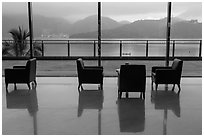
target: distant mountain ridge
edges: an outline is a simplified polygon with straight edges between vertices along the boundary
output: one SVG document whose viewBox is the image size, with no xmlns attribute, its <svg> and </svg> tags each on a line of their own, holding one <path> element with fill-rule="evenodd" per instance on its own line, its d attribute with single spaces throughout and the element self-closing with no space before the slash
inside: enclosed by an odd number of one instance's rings
<svg viewBox="0 0 204 137">
<path fill-rule="evenodd" d="M 39 38 L 42 34 L 45 35 L 50 35 L 55 34 L 53 35 L 66 34 L 71 35 L 73 34 L 90 32 L 95 31 L 98 29 L 97 24 L 97 15 L 95 15 L 89 16 L 72 24 L 66 20 L 62 18 L 45 17 L 40 15 L 35 15 L 34 14 L 33 19 L 34 36 Z M 2 18 L 2 36 L 5 37 L 9 37 L 9 31 L 14 28 L 18 28 L 18 26 L 23 26 L 24 28 L 28 28 L 28 21 L 27 16 L 23 15 L 3 15 Z M 116 21 L 110 18 L 106 17 L 102 17 L 102 25 L 104 30 L 116 28 L 123 25 L 123 24 Z"/>
<path fill-rule="evenodd" d="M 90 32 L 98 30 L 98 21 L 97 23 L 98 18 L 97 15 L 92 15 L 94 16 L 89 16 L 84 19 L 81 20 L 76 22 L 71 26 L 70 33 L 71 34 L 83 33 Z M 103 30 L 112 29 L 122 26 L 123 24 L 120 23 L 110 18 L 106 17 L 102 17 L 102 28 Z"/>
<path fill-rule="evenodd" d="M 102 30 L 102 38 L 165 38 L 166 36 L 166 18 L 158 20 L 139 20 L 132 23 L 121 26 L 114 29 L 104 30 Z M 171 38 L 198 38 L 202 38 L 202 23 L 199 23 L 195 20 L 190 21 L 182 20 L 177 18 L 173 18 L 172 20 L 171 29 Z M 94 32 L 82 33 L 70 36 L 70 38 L 97 38 L 97 31 Z"/>
<path fill-rule="evenodd" d="M 33 19 L 34 25 L 34 37 L 41 37 L 42 33 L 44 35 L 70 35 L 70 38 L 97 38 L 97 15 L 94 15 L 87 17 L 72 24 L 66 20 L 62 18 L 56 18 L 46 17 L 39 15 L 34 15 Z M 131 23 L 127 21 L 118 22 L 108 17 L 102 17 L 102 37 L 105 38 L 164 38 L 166 34 L 165 32 L 166 28 L 166 18 L 158 20 L 139 20 Z M 172 37 L 179 38 L 202 38 L 202 23 L 198 23 L 196 20 L 188 21 L 183 20 L 178 18 L 172 18 Z M 10 37 L 9 32 L 12 28 L 16 28 L 19 26 L 23 26 L 24 28 L 28 28 L 28 21 L 27 16 L 17 15 L 13 16 L 9 16 L 3 15 L 2 18 L 2 37 Z"/>
</svg>

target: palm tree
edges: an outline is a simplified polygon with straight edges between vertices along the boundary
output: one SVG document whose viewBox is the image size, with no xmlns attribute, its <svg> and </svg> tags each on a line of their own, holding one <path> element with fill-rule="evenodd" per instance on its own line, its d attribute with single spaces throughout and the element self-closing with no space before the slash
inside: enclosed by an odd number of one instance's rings
<svg viewBox="0 0 204 137">
<path fill-rule="evenodd" d="M 22 30 L 24 29 L 19 26 L 19 28 L 17 29 L 12 29 L 8 32 L 11 34 L 13 40 L 13 44 L 9 44 L 8 42 L 3 43 L 2 55 L 6 55 L 9 56 L 7 55 L 14 56 L 26 56 L 30 55 L 30 50 L 27 44 L 27 39 L 30 35 L 30 33 L 26 30 Z M 34 51 L 34 56 L 41 56 L 42 54 L 42 49 L 40 45 L 36 42 L 33 43 L 34 49 L 33 47 Z"/>
<path fill-rule="evenodd" d="M 25 55 L 27 48 L 27 43 L 26 39 L 30 36 L 30 33 L 25 30 L 21 29 L 20 25 L 18 29 L 11 29 L 9 32 L 11 35 L 14 41 L 13 48 L 14 54 L 17 56 L 25 56 Z"/>
<path fill-rule="evenodd" d="M 33 43 L 33 48 L 34 54 L 33 52 L 34 56 L 42 56 L 42 46 L 36 41 L 34 42 Z M 30 49 L 26 52 L 26 56 L 30 56 Z"/>
<path fill-rule="evenodd" d="M 6 40 L 2 45 L 2 55 L 5 56 L 12 56 L 12 55 L 9 51 L 11 50 L 11 46 L 10 45 Z"/>
</svg>

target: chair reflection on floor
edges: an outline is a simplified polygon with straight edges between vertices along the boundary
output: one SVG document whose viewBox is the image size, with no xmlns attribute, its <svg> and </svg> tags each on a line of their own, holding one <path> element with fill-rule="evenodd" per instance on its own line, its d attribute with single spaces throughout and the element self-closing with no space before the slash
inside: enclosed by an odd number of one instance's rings
<svg viewBox="0 0 204 137">
<path fill-rule="evenodd" d="M 7 109 L 27 109 L 30 115 L 33 119 L 33 123 L 34 133 L 35 136 L 37 133 L 37 119 L 38 103 L 37 99 L 36 90 L 34 87 L 32 90 L 28 90 L 24 89 L 22 90 L 20 89 L 11 91 L 11 92 L 6 94 L 6 101 Z"/>
<path fill-rule="evenodd" d="M 167 118 L 168 110 L 172 110 L 174 114 L 178 117 L 180 117 L 180 100 L 179 93 L 175 93 L 174 91 L 170 90 L 171 91 L 167 90 L 163 90 L 153 91 L 152 89 L 151 96 L 151 101 L 155 106 L 156 111 L 157 109 L 160 110 L 164 110 L 164 114 L 163 129 L 163 134 L 167 134 Z"/>
<path fill-rule="evenodd" d="M 81 92 L 79 92 L 78 107 L 78 116 L 79 118 L 82 114 L 84 109 L 94 109 L 98 110 L 98 133 L 100 136 L 101 132 L 101 111 L 103 107 L 103 102 L 104 98 L 103 94 L 103 90 L 81 90 Z"/>
<path fill-rule="evenodd" d="M 127 98 L 117 99 L 118 108 L 119 118 L 120 128 L 120 132 L 132 132 L 132 133 L 136 132 L 140 132 L 144 131 L 145 125 L 145 101 L 142 99 Z"/>
<path fill-rule="evenodd" d="M 78 108 L 78 117 L 82 115 L 84 109 L 96 109 L 101 110 L 103 107 L 103 91 L 99 90 L 83 90 L 79 93 Z"/>
</svg>

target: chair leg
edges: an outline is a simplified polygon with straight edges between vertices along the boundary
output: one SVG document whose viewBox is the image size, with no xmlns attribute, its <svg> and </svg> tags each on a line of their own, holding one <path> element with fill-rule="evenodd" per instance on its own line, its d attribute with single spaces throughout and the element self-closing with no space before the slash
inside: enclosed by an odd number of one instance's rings
<svg viewBox="0 0 204 137">
<path fill-rule="evenodd" d="M 151 88 L 153 91 L 153 75 L 151 78 Z"/>
<path fill-rule="evenodd" d="M 151 90 L 153 90 L 153 80 L 151 83 Z"/>
<path fill-rule="evenodd" d="M 103 90 L 103 83 L 100 84 L 100 89 Z"/>
<path fill-rule="evenodd" d="M 82 84 L 81 85 L 81 90 L 84 90 Z"/>
<path fill-rule="evenodd" d="M 128 92 L 126 92 L 126 98 L 130 97 L 129 96 Z"/>
<path fill-rule="evenodd" d="M 6 87 L 6 91 L 8 94 L 8 83 L 5 83 Z"/>
<path fill-rule="evenodd" d="M 14 90 L 17 90 L 17 86 L 15 82 L 14 85 Z"/>
<path fill-rule="evenodd" d="M 119 98 L 120 100 L 122 96 L 122 92 L 120 90 L 119 94 Z"/>
<path fill-rule="evenodd" d="M 140 92 L 140 99 L 142 99 L 142 92 Z"/>
<path fill-rule="evenodd" d="M 37 84 L 36 79 L 35 81 L 34 79 L 35 86 L 36 88 Z"/>
<path fill-rule="evenodd" d="M 30 84 L 31 83 L 27 83 L 29 90 L 31 89 Z"/>
<path fill-rule="evenodd" d="M 80 85 L 79 83 L 78 88 L 79 93 L 80 91 L 81 83 Z"/>
<path fill-rule="evenodd" d="M 157 83 L 156 86 L 156 90 L 157 92 L 158 85 Z"/>
<path fill-rule="evenodd" d="M 175 88 L 175 84 L 173 84 L 172 90 L 173 92 Z"/>
<path fill-rule="evenodd" d="M 145 99 L 145 92 L 141 93 L 143 94 L 143 99 Z"/>
<path fill-rule="evenodd" d="M 179 83 L 178 85 L 177 83 L 179 90 L 178 92 L 180 93 L 181 88 Z"/>
</svg>

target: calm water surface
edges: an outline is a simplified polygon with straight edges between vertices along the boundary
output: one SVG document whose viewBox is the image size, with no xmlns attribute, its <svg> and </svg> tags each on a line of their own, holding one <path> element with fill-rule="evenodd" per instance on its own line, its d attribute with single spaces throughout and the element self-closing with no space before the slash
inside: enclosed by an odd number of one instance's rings
<svg viewBox="0 0 204 137">
<path fill-rule="evenodd" d="M 145 56 L 146 54 L 146 41 L 123 41 L 122 48 L 122 55 L 125 56 Z M 88 42 L 82 43 L 84 42 L 78 43 L 74 42 L 70 42 L 70 56 L 93 56 L 94 54 L 94 43 L 92 42 Z M 63 41 L 62 43 L 57 42 L 59 43 L 51 42 L 49 40 L 49 43 L 45 43 L 44 46 L 44 55 L 47 56 L 67 56 L 68 54 L 67 42 Z M 199 54 L 199 44 L 197 40 L 195 43 L 187 44 L 185 44 L 191 41 L 188 41 L 184 43 L 176 43 L 175 48 L 175 56 L 198 56 Z M 101 48 L 101 55 L 104 56 L 119 56 L 120 54 L 120 45 L 119 41 L 107 41 L 102 43 Z M 148 51 L 148 55 L 151 56 L 165 56 L 166 52 L 166 45 L 163 40 L 158 42 L 151 41 L 149 43 Z M 172 55 L 173 45 L 172 43 L 170 46 L 170 55 Z M 96 56 L 98 51 L 97 44 L 95 50 L 96 54 Z"/>
</svg>

